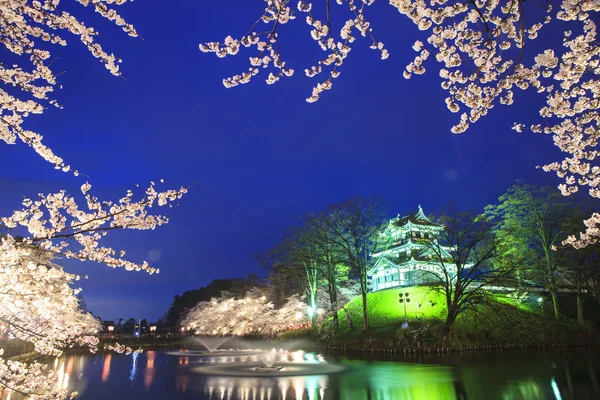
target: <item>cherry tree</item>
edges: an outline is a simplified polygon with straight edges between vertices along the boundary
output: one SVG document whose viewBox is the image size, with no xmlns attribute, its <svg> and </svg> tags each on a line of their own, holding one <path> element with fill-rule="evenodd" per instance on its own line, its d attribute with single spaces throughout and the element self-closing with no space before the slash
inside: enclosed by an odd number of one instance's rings
<svg viewBox="0 0 600 400">
<path fill-rule="evenodd" d="M 213 299 L 209 302 L 200 302 L 185 315 L 180 324 L 185 331 L 189 327 L 193 333 L 198 335 L 215 336 L 231 335 L 240 336 L 248 335 L 271 336 L 301 324 L 308 323 L 307 305 L 302 297 L 298 295 L 291 295 L 280 308 L 276 309 L 259 288 L 253 288 L 247 292 L 243 298 L 236 298 L 225 292 L 219 299 Z"/>
<path fill-rule="evenodd" d="M 23 125 L 25 118 L 33 114 L 40 114 L 49 106 L 61 107 L 52 94 L 59 87 L 57 74 L 51 69 L 55 59 L 49 49 L 53 46 L 67 46 L 67 34 L 72 35 L 83 43 L 91 54 L 101 62 L 112 75 L 120 76 L 119 58 L 108 52 L 95 40 L 98 35 L 96 30 L 60 7 L 60 0 L 8 0 L 0 2 L 0 36 L 3 47 L 20 61 L 11 65 L 0 63 L 0 140 L 8 144 L 13 144 L 20 141 L 28 145 L 47 161 L 64 171 L 70 171 L 70 166 L 42 142 L 43 137 L 38 133 L 27 130 Z M 131 37 L 138 37 L 135 28 L 124 20 L 113 7 L 124 4 L 127 0 L 75 0 L 83 7 L 92 9 L 106 19 L 112 21 Z"/>
<path fill-rule="evenodd" d="M 77 295 L 81 289 L 74 287 L 81 276 L 69 273 L 53 261 L 64 258 L 98 262 L 114 268 L 122 267 L 129 271 L 144 271 L 151 274 L 159 271 L 147 263 L 126 259 L 125 251 L 102 245 L 102 239 L 114 230 L 152 230 L 168 222 L 168 218 L 153 212 L 159 207 L 170 206 L 187 192 L 186 188 L 158 191 L 152 182 L 138 199 L 132 189 L 117 201 L 101 200 L 91 194 L 91 185 L 86 181 L 81 187 L 82 197 L 73 196 L 63 191 L 23 200 L 21 208 L 0 219 L 3 230 L 0 237 L 0 336 L 4 339 L 19 339 L 32 343 L 39 354 L 57 356 L 66 349 L 77 346 L 96 351 L 100 326 L 93 316 L 80 310 Z M 97 31 L 62 8 L 59 0 L 8 0 L 0 2 L 0 41 L 8 52 L 10 61 L 0 64 L 0 140 L 8 144 L 23 142 L 32 148 L 43 158 L 65 173 L 72 168 L 41 141 L 43 136 L 24 127 L 25 118 L 33 114 L 40 114 L 49 106 L 61 107 L 52 94 L 59 87 L 58 76 L 51 67 L 55 59 L 50 50 L 54 46 L 66 46 L 68 34 L 80 40 L 112 75 L 119 76 L 119 58 L 103 49 L 96 41 Z M 40 362 L 26 363 L 7 360 L 0 353 L 0 385 L 29 397 L 43 399 L 63 398 L 76 395 L 57 385 L 58 374 Z M 137 36 L 135 29 L 118 14 L 115 8 L 127 0 L 75 0 L 83 7 L 94 11 L 121 28 L 130 36 Z M 132 350 L 116 343 L 109 350 L 128 353 Z"/>
<path fill-rule="evenodd" d="M 512 105 L 517 89 L 535 91 L 546 100 L 539 111 L 540 121 L 517 122 L 512 127 L 519 132 L 528 129 L 535 133 L 552 135 L 555 144 L 565 155 L 562 160 L 551 162 L 541 168 L 557 174 L 563 182 L 559 187 L 563 195 L 570 195 L 585 187 L 592 197 L 600 198 L 600 166 L 596 160 L 599 131 L 600 87 L 600 48 L 594 16 L 600 11 L 600 3 L 596 0 L 562 0 L 555 2 L 528 2 L 524 0 L 470 0 L 459 2 L 444 0 L 389 0 L 390 5 L 428 35 L 425 41 L 416 40 L 412 48 L 417 54 L 406 67 L 403 75 L 406 79 L 426 73 L 426 66 L 434 59 L 440 64 L 439 73 L 442 88 L 447 91 L 446 104 L 449 110 L 460 115 L 451 132 L 458 134 L 464 132 L 497 105 Z M 222 57 L 237 55 L 243 47 L 253 49 L 248 71 L 224 79 L 223 83 L 228 88 L 247 83 L 263 70 L 270 71 L 266 80 L 270 85 L 285 77 L 292 76 L 294 71 L 283 59 L 279 33 L 281 27 L 299 17 L 309 26 L 310 35 L 324 52 L 323 58 L 309 63 L 304 72 L 310 78 L 322 76 L 306 100 L 315 103 L 325 91 L 331 89 L 359 36 L 366 37 L 369 45 L 385 60 L 389 54 L 384 44 L 376 39 L 375 31 L 367 16 L 368 9 L 376 4 L 375 0 L 298 1 L 295 5 L 289 0 L 265 0 L 264 12 L 245 34 L 238 38 L 228 37 L 222 42 L 210 42 L 199 45 L 201 50 Z M 596 213 L 585 222 L 587 229 L 583 234 L 570 237 L 566 243 L 580 248 L 600 238 L 600 213 Z M 532 47 L 531 43 L 538 38 L 541 46 L 541 52 Z M 554 39 L 555 30 L 564 30 L 562 38 Z"/>
<path fill-rule="evenodd" d="M 82 190 L 85 207 L 80 207 L 75 198 L 63 191 L 49 195 L 41 195 L 35 200 L 27 199 L 23 200 L 21 209 L 0 220 L 8 230 L 0 239 L 0 314 L 1 332 L 4 338 L 24 340 L 33 344 L 37 353 L 58 356 L 64 350 L 75 346 L 87 348 L 93 352 L 97 350 L 98 340 L 96 335 L 100 328 L 99 323 L 91 314 L 80 311 L 76 295 L 81 289 L 71 287 L 83 277 L 65 271 L 52 260 L 59 258 L 67 258 L 103 263 L 114 268 L 122 267 L 130 271 L 144 271 L 150 274 L 157 273 L 157 269 L 144 262 L 137 262 L 126 259 L 124 251 L 102 245 L 102 240 L 111 230 L 120 229 L 151 230 L 169 221 L 166 217 L 151 212 L 152 208 L 168 206 L 185 194 L 187 189 L 156 191 L 154 182 L 147 188 L 141 199 L 135 201 L 132 190 L 116 202 L 102 201 L 91 195 L 89 183 L 84 183 Z M 33 366 L 4 360 L 0 356 L 0 384 L 10 389 L 38 398 L 64 398 L 63 391 L 45 390 L 54 387 L 51 382 L 56 378 L 54 372 Z M 111 350 L 130 353 L 130 349 L 116 345 Z"/>
</svg>

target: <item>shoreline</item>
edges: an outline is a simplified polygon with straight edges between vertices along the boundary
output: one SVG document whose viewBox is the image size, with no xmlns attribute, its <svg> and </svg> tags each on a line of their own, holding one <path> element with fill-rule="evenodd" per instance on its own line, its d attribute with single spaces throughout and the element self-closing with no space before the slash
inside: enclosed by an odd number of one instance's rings
<svg viewBox="0 0 600 400">
<path fill-rule="evenodd" d="M 378 340 L 374 343 L 358 345 L 347 344 L 314 340 L 307 337 L 311 341 L 303 346 L 308 350 L 322 350 L 345 353 L 347 352 L 387 354 L 392 355 L 410 355 L 421 354 L 434 355 L 464 353 L 477 353 L 511 351 L 524 351 L 537 350 L 541 351 L 567 349 L 600 348 L 600 341 L 587 341 L 566 343 L 546 343 L 535 345 L 524 344 L 518 345 L 508 345 L 498 344 L 463 346 L 410 347 L 401 347 L 391 343 L 385 343 L 385 340 Z M 124 341 L 118 343 L 136 349 L 141 349 L 145 351 L 154 351 L 180 349 L 190 350 L 205 349 L 202 345 L 189 343 L 184 340 L 173 340 L 168 343 L 157 345 L 152 343 Z M 264 339 L 270 342 L 286 342 L 285 337 L 275 339 Z"/>
</svg>

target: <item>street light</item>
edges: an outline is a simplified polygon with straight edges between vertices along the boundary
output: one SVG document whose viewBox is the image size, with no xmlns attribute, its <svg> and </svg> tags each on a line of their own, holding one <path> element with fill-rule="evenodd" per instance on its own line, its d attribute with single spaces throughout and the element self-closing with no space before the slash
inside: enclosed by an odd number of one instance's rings
<svg viewBox="0 0 600 400">
<path fill-rule="evenodd" d="M 114 326 L 110 325 L 112 326 L 108 326 L 109 336 L 109 338 L 112 338 L 112 333 L 114 329 Z"/>
<path fill-rule="evenodd" d="M 151 331 L 153 335 L 153 340 L 155 337 L 156 326 L 150 326 L 149 331 L 150 329 L 150 333 Z"/>
<path fill-rule="evenodd" d="M 544 314 L 543 309 L 543 299 L 544 301 L 543 297 L 539 297 L 537 300 L 539 304 L 541 309 L 541 313 L 542 315 Z"/>
<path fill-rule="evenodd" d="M 399 293 L 399 303 L 403 303 L 404 305 L 404 311 L 405 317 L 404 322 L 402 325 L 403 328 L 407 328 L 408 326 L 408 320 L 407 316 L 406 303 L 408 303 L 410 302 L 409 293 Z"/>
</svg>

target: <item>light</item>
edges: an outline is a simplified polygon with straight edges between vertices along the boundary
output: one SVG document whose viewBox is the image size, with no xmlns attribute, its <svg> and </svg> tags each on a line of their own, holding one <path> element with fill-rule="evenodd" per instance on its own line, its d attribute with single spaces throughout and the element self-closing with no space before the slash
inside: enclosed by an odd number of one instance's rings
<svg viewBox="0 0 600 400">
<path fill-rule="evenodd" d="M 110 332 L 114 331 L 114 326 L 108 326 L 108 331 Z"/>
<path fill-rule="evenodd" d="M 323 315 L 324 311 L 322 308 L 320 308 L 317 310 L 317 314 L 320 316 Z"/>
<path fill-rule="evenodd" d="M 295 316 L 297 320 L 300 320 L 302 317 L 302 313 L 300 312 L 296 312 Z"/>
<path fill-rule="evenodd" d="M 543 302 L 543 298 L 541 297 L 540 297 L 537 299 L 538 303 L 542 303 Z"/>
<path fill-rule="evenodd" d="M 156 331 L 156 326 L 150 326 L 149 330 L 152 332 Z"/>
<path fill-rule="evenodd" d="M 312 317 L 314 313 L 314 312 L 313 308 L 309 306 L 307 309 L 307 313 L 309 317 Z"/>
</svg>

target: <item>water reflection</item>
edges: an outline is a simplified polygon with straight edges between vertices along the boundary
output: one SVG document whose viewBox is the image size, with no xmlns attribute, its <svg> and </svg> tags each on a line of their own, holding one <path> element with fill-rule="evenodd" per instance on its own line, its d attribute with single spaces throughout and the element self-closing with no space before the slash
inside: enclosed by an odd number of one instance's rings
<svg viewBox="0 0 600 400">
<path fill-rule="evenodd" d="M 102 373 L 101 378 L 102 382 L 106 382 L 108 380 L 110 373 L 110 364 L 111 362 L 112 354 L 108 353 L 110 354 L 106 354 L 104 359 Z"/>
<path fill-rule="evenodd" d="M 247 400 L 254 399 L 267 400 L 280 399 L 285 400 L 302 399 L 306 398 L 310 400 L 325 399 L 325 396 L 328 384 L 328 377 L 324 375 L 320 376 L 312 376 L 272 378 L 257 378 L 251 377 L 247 378 L 237 377 L 208 377 L 205 382 L 204 393 L 206 399 L 226 399 Z"/>
<path fill-rule="evenodd" d="M 147 392 L 151 388 L 152 381 L 155 375 L 156 371 L 154 367 L 154 363 L 156 355 L 156 352 L 152 351 L 148 351 L 146 354 L 147 361 L 146 366 L 144 373 L 144 387 Z"/>
<path fill-rule="evenodd" d="M 326 375 L 237 377 L 204 375 L 195 372 L 203 366 L 222 366 L 227 369 L 226 363 L 255 362 L 257 357 L 253 355 L 218 357 L 171 356 L 163 352 L 150 351 L 137 355 L 104 354 L 100 355 L 72 354 L 47 362 L 55 372 L 56 386 L 80 392 L 78 399 L 126 399 L 141 398 L 148 400 L 172 398 L 176 399 L 225 400 L 394 400 L 398 399 L 423 400 L 554 400 L 600 399 L 600 352 L 595 351 L 554 353 L 498 353 L 437 359 L 431 358 L 392 360 L 385 361 L 367 356 L 332 357 L 326 356 L 324 360 L 314 353 L 302 353 L 304 362 L 310 368 L 315 363 L 327 362 L 347 366 L 347 371 Z M 300 361 L 300 353 L 289 353 L 282 358 L 288 362 Z M 0 393 L 0 399 L 21 400 L 20 396 L 6 392 Z M 134 379 L 141 374 L 142 379 Z"/>
<path fill-rule="evenodd" d="M 130 373 L 129 380 L 133 383 L 134 380 L 137 372 L 137 361 L 140 353 L 134 352 L 132 354 L 131 352 L 132 360 L 132 367 Z"/>
</svg>

